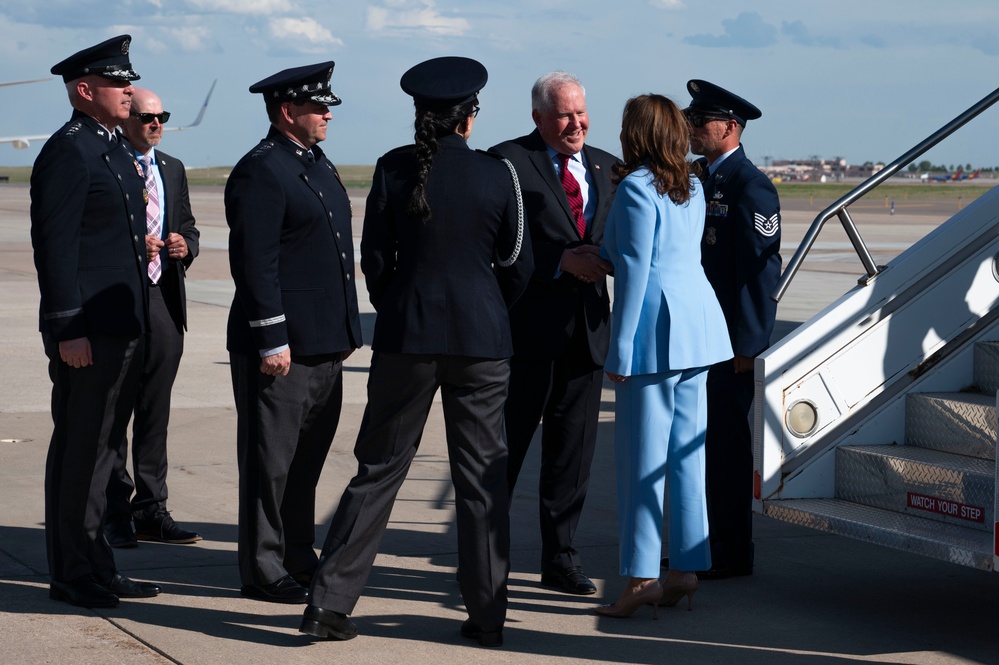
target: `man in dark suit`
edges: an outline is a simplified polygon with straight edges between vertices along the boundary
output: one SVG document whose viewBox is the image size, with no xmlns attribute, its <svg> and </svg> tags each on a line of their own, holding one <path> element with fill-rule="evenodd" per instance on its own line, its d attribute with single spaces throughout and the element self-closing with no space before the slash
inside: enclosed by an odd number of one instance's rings
<svg viewBox="0 0 999 665">
<path fill-rule="evenodd" d="M 123 132 L 134 148 L 136 158 L 142 166 L 147 188 L 147 224 L 146 247 L 148 261 L 150 326 L 145 342 L 145 354 L 135 405 L 132 443 L 134 483 L 127 470 L 127 440 L 120 448 L 107 489 L 107 511 L 105 534 L 111 547 L 135 547 L 138 539 L 174 543 L 192 543 L 201 539 L 200 534 L 182 528 L 175 523 L 166 508 L 167 436 L 172 389 L 182 356 L 186 318 L 185 274 L 198 252 L 199 235 L 191 209 L 184 164 L 157 149 L 170 114 L 163 111 L 161 99 L 149 90 L 134 88 L 129 118 L 122 124 Z"/>
<path fill-rule="evenodd" d="M 318 560 L 315 551 L 315 490 L 339 420 L 342 398 L 342 361 L 362 343 L 355 284 L 350 201 L 335 168 L 317 144 L 326 138 L 329 106 L 341 103 L 330 89 L 333 61 L 284 70 L 251 86 L 250 93 L 263 93 L 271 126 L 267 136 L 236 165 L 227 181 L 224 200 L 228 225 L 230 268 L 236 288 L 228 323 L 227 338 L 237 416 L 237 451 L 239 471 L 239 515 L 238 556 L 243 596 L 272 602 L 304 603 Z"/>
<path fill-rule="evenodd" d="M 495 146 L 491 150 L 511 160 L 519 176 L 533 247 L 535 269 L 527 290 L 510 312 L 514 344 L 509 395 L 505 411 L 505 425 L 510 454 L 508 474 L 511 495 L 535 431 L 542 420 L 541 476 L 539 485 L 542 544 L 541 584 L 573 594 L 593 594 L 597 589 L 582 571 L 582 561 L 572 542 L 586 494 L 595 444 L 602 383 L 602 369 L 609 342 L 609 303 L 605 278 L 611 266 L 593 253 L 602 241 L 605 220 L 613 199 L 611 168 L 618 160 L 611 154 L 584 144 L 589 125 L 584 90 L 577 78 L 562 71 L 541 76 L 532 89 L 532 115 L 537 129 L 530 134 Z"/>
<path fill-rule="evenodd" d="M 758 108 L 741 98 L 707 81 L 689 80 L 687 88 L 693 99 L 685 112 L 691 125 L 690 152 L 704 156 L 701 163 L 707 209 L 701 262 L 724 311 L 735 358 L 710 367 L 708 378 L 708 420 L 706 440 L 706 481 L 712 561 L 712 569 L 697 572 L 700 579 L 716 579 L 753 574 L 754 551 L 752 535 L 753 458 L 750 422 L 754 393 L 754 358 L 768 347 L 776 316 L 776 303 L 769 298 L 780 276 L 780 204 L 775 186 L 746 156 L 740 140 L 747 121 L 762 117 Z"/>
<path fill-rule="evenodd" d="M 158 585 L 133 581 L 117 572 L 113 552 L 104 538 L 105 489 L 132 410 L 148 321 L 143 181 L 131 150 L 114 128 L 128 117 L 133 89 L 130 82 L 139 78 L 128 60 L 130 37 L 124 34 L 74 54 L 51 68 L 51 73 L 62 76 L 74 111 L 71 119 L 46 142 L 34 164 L 31 179 L 31 237 L 40 291 L 40 329 L 53 383 L 52 412 L 54 427 L 45 468 L 45 530 L 50 577 L 50 598 L 83 607 L 115 607 L 121 597 L 147 597 L 159 594 Z"/>
</svg>

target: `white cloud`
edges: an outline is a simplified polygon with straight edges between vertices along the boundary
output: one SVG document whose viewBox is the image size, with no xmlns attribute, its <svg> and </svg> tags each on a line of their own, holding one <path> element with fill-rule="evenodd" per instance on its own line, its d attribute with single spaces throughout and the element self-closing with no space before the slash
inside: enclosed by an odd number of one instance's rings
<svg viewBox="0 0 999 665">
<path fill-rule="evenodd" d="M 409 0 L 384 0 L 386 6 L 370 7 L 367 11 L 367 28 L 373 31 L 410 32 L 425 31 L 442 36 L 460 36 L 468 32 L 472 25 L 464 18 L 443 16 L 436 10 L 434 0 L 420 0 L 416 3 Z"/>
<path fill-rule="evenodd" d="M 649 0 L 650 5 L 656 8 L 671 10 L 687 9 L 685 3 L 681 0 Z"/>
<path fill-rule="evenodd" d="M 342 40 L 333 36 L 331 32 L 312 19 L 298 19 L 285 17 L 271 20 L 269 26 L 270 34 L 276 38 L 283 39 L 304 40 L 309 46 L 328 45 L 343 46 Z"/>
<path fill-rule="evenodd" d="M 287 0 L 187 0 L 186 4 L 192 8 L 207 13 L 225 13 L 259 15 L 284 14 L 295 9 Z"/>
<path fill-rule="evenodd" d="M 162 32 L 172 38 L 180 47 L 183 51 L 190 52 L 199 52 L 209 50 L 210 43 L 213 39 L 212 31 L 206 26 L 188 26 L 180 28 L 163 28 Z"/>
</svg>

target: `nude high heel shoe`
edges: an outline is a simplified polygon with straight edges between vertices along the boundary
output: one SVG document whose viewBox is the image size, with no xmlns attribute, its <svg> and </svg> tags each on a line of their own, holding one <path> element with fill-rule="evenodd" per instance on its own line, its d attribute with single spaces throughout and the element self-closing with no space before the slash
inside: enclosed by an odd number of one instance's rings
<svg viewBox="0 0 999 665">
<path fill-rule="evenodd" d="M 662 596 L 662 589 L 657 580 L 638 591 L 629 594 L 628 588 L 617 601 L 610 605 L 605 605 L 595 608 L 595 612 L 603 616 L 619 618 L 628 618 L 641 606 L 649 603 L 653 608 L 653 618 L 658 619 L 658 604 Z"/>
<path fill-rule="evenodd" d="M 684 595 L 688 601 L 688 611 L 692 611 L 692 599 L 699 586 L 697 575 L 692 572 L 684 572 L 678 574 L 672 582 L 667 577 L 667 581 L 663 583 L 661 598 L 658 605 L 665 607 L 674 607 Z"/>
</svg>

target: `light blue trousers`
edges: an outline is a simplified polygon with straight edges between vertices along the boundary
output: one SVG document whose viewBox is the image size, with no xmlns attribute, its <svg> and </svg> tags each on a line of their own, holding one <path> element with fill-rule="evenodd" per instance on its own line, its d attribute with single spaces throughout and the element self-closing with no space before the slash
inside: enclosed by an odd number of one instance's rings
<svg viewBox="0 0 999 665">
<path fill-rule="evenodd" d="M 615 437 L 621 575 L 640 578 L 658 578 L 660 573 L 664 495 L 667 475 L 669 488 L 668 546 L 671 570 L 694 571 L 708 569 L 711 563 L 705 490 L 706 379 L 707 367 L 664 373 L 633 376 L 616 385 L 616 414 Z"/>
</svg>

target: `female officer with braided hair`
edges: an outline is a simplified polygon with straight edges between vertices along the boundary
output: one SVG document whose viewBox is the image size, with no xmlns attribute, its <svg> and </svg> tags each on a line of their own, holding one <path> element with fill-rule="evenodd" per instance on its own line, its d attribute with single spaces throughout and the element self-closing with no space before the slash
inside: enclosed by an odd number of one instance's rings
<svg viewBox="0 0 999 665">
<path fill-rule="evenodd" d="M 477 94 L 487 80 L 486 69 L 469 58 L 447 57 L 426 61 L 405 72 L 400 85 L 416 102 L 415 144 L 396 149 L 379 158 L 367 202 L 361 246 L 361 266 L 372 303 L 377 311 L 366 408 L 355 448 L 359 468 L 340 501 L 332 522 L 300 631 L 329 639 L 351 639 L 357 630 L 348 618 L 364 588 L 397 493 L 416 453 L 435 393 L 441 390 L 451 471 L 455 490 L 461 591 L 469 616 L 460 633 L 484 646 L 500 646 L 506 611 L 509 549 L 508 493 L 506 479 L 507 449 L 501 435 L 512 343 L 507 310 L 526 287 L 533 265 L 516 178 L 503 160 L 471 150 L 467 144 L 477 112 Z"/>
</svg>

